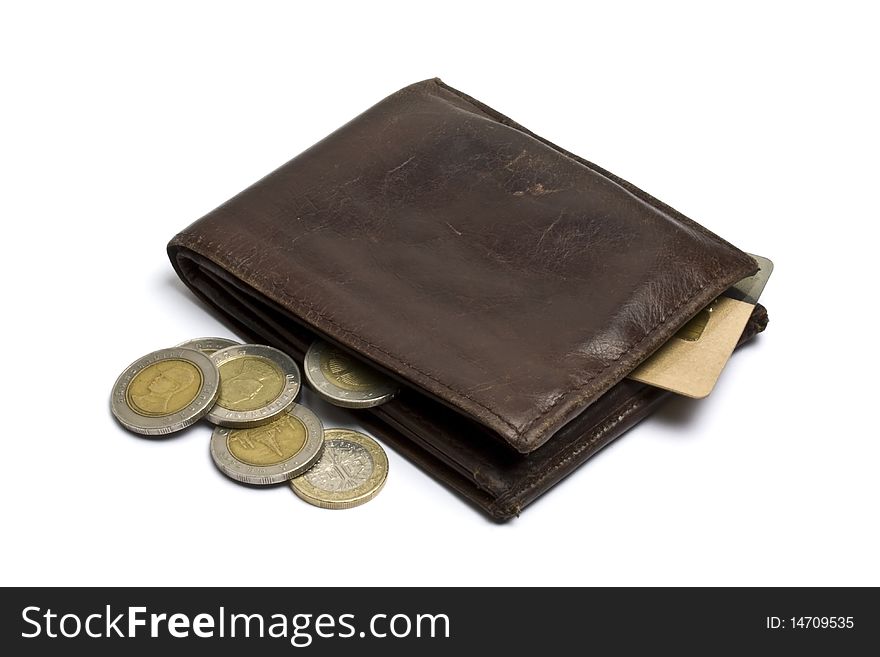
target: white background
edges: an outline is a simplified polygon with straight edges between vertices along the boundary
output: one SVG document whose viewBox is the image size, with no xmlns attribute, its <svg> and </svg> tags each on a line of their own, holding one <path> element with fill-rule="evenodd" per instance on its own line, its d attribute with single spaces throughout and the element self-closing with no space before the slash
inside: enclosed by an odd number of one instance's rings
<svg viewBox="0 0 880 657">
<path fill-rule="evenodd" d="M 879 585 L 877 377 L 878 67 L 877 18 L 858 3 L 735 3 L 727 13 L 700 3 L 440 3 L 156 3 L 8 3 L 0 21 L 0 191 L 2 226 L 2 443 L 0 583 L 153 585 L 514 584 Z M 241 487 L 215 470 L 208 453 L 209 427 L 203 424 L 167 440 L 142 439 L 117 427 L 107 409 L 111 385 L 123 367 L 146 352 L 198 336 L 230 333 L 176 281 L 164 245 L 176 232 L 399 87 L 436 75 L 552 140 L 630 180 L 741 247 L 774 259 L 777 268 L 763 298 L 772 318 L 767 332 L 733 358 L 711 398 L 699 402 L 677 399 L 621 439 L 507 525 L 494 525 L 393 451 L 388 485 L 376 500 L 356 510 L 332 512 L 310 507 L 284 486 L 263 490 Z M 349 417 L 315 404 L 329 427 Z"/>
</svg>

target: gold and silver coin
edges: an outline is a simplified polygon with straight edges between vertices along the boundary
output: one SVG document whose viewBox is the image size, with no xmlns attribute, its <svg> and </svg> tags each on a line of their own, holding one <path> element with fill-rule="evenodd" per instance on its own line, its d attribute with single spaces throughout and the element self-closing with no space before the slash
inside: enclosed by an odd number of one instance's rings
<svg viewBox="0 0 880 657">
<path fill-rule="evenodd" d="M 241 343 L 227 338 L 211 337 L 203 337 L 186 341 L 176 346 L 198 350 L 209 356 L 218 350 L 232 346 L 240 345 Z"/>
<path fill-rule="evenodd" d="M 324 446 L 322 422 L 312 411 L 301 405 L 295 403 L 293 408 L 269 424 L 241 429 L 215 428 L 210 443 L 210 452 L 217 467 L 226 475 L 240 482 L 258 485 L 269 485 L 283 482 L 302 473 L 312 466 L 321 455 Z"/>
<path fill-rule="evenodd" d="M 218 397 L 220 379 L 218 370 L 209 357 L 193 349 L 175 347 L 156 351 L 140 358 L 123 371 L 115 383 L 111 395 L 111 409 L 118 421 L 129 430 L 146 435 L 163 435 L 180 430 L 193 424 L 208 413 Z"/>
<path fill-rule="evenodd" d="M 301 476 L 291 480 L 290 485 L 297 496 L 318 507 L 330 509 L 347 509 L 366 503 L 378 494 L 384 485 L 388 474 L 388 461 L 385 452 L 377 442 L 367 435 L 347 429 L 325 429 L 324 434 L 324 452 L 315 464 Z"/>
<path fill-rule="evenodd" d="M 305 375 L 311 386 L 320 397 L 334 405 L 350 408 L 367 408 L 377 406 L 388 401 L 398 393 L 398 387 L 394 381 L 377 372 L 354 357 L 325 342 L 316 341 L 309 348 L 304 359 L 304 367 Z"/>
<path fill-rule="evenodd" d="M 289 410 L 294 403 L 300 388 L 300 372 L 296 364 L 290 356 L 272 347 L 261 345 L 236 345 L 216 351 L 210 357 L 220 374 L 220 392 L 216 403 L 207 416 L 208 421 L 220 426 L 232 428 L 244 428 L 268 424 Z"/>
</svg>

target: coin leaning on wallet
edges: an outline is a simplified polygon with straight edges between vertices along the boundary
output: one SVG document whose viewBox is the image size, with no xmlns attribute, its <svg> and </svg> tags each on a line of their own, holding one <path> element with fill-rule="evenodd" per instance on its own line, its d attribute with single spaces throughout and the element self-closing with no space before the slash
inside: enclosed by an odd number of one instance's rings
<svg viewBox="0 0 880 657">
<path fill-rule="evenodd" d="M 128 430 L 146 436 L 163 436 L 182 430 L 204 418 L 215 425 L 209 446 L 212 459 L 221 472 L 239 482 L 259 486 L 288 482 L 297 496 L 313 505 L 330 510 L 356 507 L 374 498 L 384 486 L 388 470 L 387 456 L 381 446 L 368 435 L 348 429 L 325 429 L 317 413 L 296 401 L 302 384 L 299 367 L 290 356 L 271 346 L 239 343 L 226 338 L 207 337 L 189 340 L 176 346 L 151 352 L 129 365 L 116 380 L 111 395 L 111 409 L 118 422 Z M 399 390 L 394 382 L 352 356 L 325 342 L 315 341 L 304 356 L 306 379 L 319 397 L 336 406 L 358 409 L 377 406 L 391 400 Z"/>
</svg>

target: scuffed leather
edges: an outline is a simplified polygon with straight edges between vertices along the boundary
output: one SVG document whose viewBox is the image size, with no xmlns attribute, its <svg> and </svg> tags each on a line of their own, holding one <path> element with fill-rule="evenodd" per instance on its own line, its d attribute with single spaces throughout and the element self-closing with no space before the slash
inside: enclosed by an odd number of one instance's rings
<svg viewBox="0 0 880 657">
<path fill-rule="evenodd" d="M 623 378 L 716 295 L 758 267 L 749 256 L 624 180 L 546 141 L 492 109 L 434 79 L 402 89 L 181 232 L 169 244 L 168 253 L 179 276 L 197 295 L 220 310 L 236 329 L 249 338 L 276 346 L 299 358 L 316 336 L 340 345 L 402 382 L 402 393 L 390 403 L 359 413 L 374 432 L 496 519 L 508 519 L 649 412 L 667 393 Z M 759 305 L 743 339 L 763 330 L 767 315 Z"/>
<path fill-rule="evenodd" d="M 756 271 L 756 263 L 744 253 L 631 185 L 540 139 L 503 116 L 435 79 L 398 91 L 179 234 L 172 242 L 173 251 L 199 254 L 286 310 L 307 328 L 377 364 L 391 374 L 481 424 L 522 453 L 535 450 L 658 347 L 687 320 L 733 282 Z"/>
</svg>

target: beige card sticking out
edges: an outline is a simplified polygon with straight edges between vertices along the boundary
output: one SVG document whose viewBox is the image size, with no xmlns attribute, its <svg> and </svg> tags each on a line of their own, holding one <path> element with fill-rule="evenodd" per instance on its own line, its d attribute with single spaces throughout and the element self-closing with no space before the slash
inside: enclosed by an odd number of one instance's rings
<svg viewBox="0 0 880 657">
<path fill-rule="evenodd" d="M 684 325 L 676 334 L 630 374 L 628 378 L 694 398 L 703 398 L 710 393 L 732 353 L 773 270 L 773 263 L 765 257 L 751 254 L 758 265 L 758 272 L 738 282 Z"/>
<path fill-rule="evenodd" d="M 686 324 L 679 332 L 630 374 L 629 378 L 693 398 L 704 398 L 711 392 L 725 365 L 731 355 L 754 308 L 753 304 L 721 296 Z"/>
</svg>

